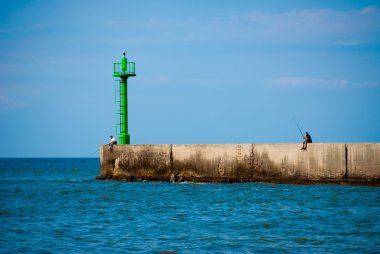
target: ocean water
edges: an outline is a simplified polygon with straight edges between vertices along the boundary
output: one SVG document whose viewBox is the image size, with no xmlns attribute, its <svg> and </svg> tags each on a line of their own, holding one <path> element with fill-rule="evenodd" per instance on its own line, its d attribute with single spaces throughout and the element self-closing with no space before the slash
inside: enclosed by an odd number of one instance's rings
<svg viewBox="0 0 380 254">
<path fill-rule="evenodd" d="M 136 182 L 97 181 L 93 180 L 99 173 L 99 159 L 0 159 L 0 253 L 213 253 L 380 253 L 380 188 L 330 185 L 294 185 L 257 183 L 237 184 L 211 184 Z"/>
</svg>

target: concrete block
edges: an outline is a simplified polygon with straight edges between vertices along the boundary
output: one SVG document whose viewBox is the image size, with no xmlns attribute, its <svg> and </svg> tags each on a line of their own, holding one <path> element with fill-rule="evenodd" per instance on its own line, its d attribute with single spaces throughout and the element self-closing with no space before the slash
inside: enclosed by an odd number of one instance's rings
<svg viewBox="0 0 380 254">
<path fill-rule="evenodd" d="M 255 180 L 269 179 L 341 179 L 345 174 L 345 148 L 344 144 L 309 144 L 307 151 L 300 151 L 301 144 L 224 144 L 222 145 L 212 144 L 210 145 L 173 145 L 173 168 L 176 173 L 181 174 L 187 177 L 215 177 L 257 179 Z"/>
<path fill-rule="evenodd" d="M 380 143 L 359 143 L 355 144 L 350 142 L 347 146 L 348 161 L 347 159 L 348 177 L 350 179 L 380 179 Z"/>
<path fill-rule="evenodd" d="M 112 152 L 108 150 L 108 145 L 103 145 L 100 150 L 101 152 L 101 173 L 100 178 L 120 179 L 137 178 L 156 178 L 163 177 L 170 178 L 171 166 L 170 160 L 171 154 L 171 145 L 115 145 Z"/>
<path fill-rule="evenodd" d="M 344 177 L 345 173 L 345 148 L 344 144 L 336 144 L 314 143 L 308 145 L 307 151 L 300 150 L 303 144 L 260 144 L 254 145 L 254 152 L 258 158 L 262 158 L 260 163 L 264 163 L 264 172 L 271 177 L 278 177 L 284 179 L 308 179 L 312 180 L 325 179 L 340 179 Z"/>
<path fill-rule="evenodd" d="M 250 154 L 251 144 L 196 144 L 192 145 L 172 145 L 173 161 L 173 169 L 175 174 L 179 174 L 184 177 L 221 178 L 247 178 L 251 177 L 251 172 L 246 170 L 246 166 L 245 163 Z"/>
</svg>

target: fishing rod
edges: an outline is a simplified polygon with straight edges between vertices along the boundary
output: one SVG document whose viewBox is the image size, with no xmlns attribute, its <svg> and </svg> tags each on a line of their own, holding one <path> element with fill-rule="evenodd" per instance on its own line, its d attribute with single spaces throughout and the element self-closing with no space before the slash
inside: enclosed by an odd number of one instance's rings
<svg viewBox="0 0 380 254">
<path fill-rule="evenodd" d="M 97 149 L 97 150 L 90 154 L 89 153 L 89 157 L 91 154 L 91 156 L 100 151 L 100 149 Z"/>
<path fill-rule="evenodd" d="M 303 138 L 305 138 L 302 131 L 301 130 L 299 126 L 294 118 L 292 118 L 293 121 L 297 127 L 299 131 Z"/>
</svg>

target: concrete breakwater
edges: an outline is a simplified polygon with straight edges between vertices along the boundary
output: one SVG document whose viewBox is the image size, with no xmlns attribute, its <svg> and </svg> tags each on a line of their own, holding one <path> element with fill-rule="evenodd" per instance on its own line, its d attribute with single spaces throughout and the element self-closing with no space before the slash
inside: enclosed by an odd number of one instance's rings
<svg viewBox="0 0 380 254">
<path fill-rule="evenodd" d="M 115 145 L 112 152 L 108 150 L 108 145 L 100 145 L 100 161 L 101 165 L 100 174 L 97 179 L 110 179 L 132 181 L 138 180 L 159 181 L 172 181 L 179 182 L 183 181 L 206 182 L 250 182 L 255 181 L 299 183 L 329 182 L 334 183 L 346 183 L 372 185 L 380 185 L 380 143 L 313 143 L 308 145 L 307 151 L 300 151 L 300 144 L 226 144 L 178 145 L 174 144 L 154 145 Z"/>
</svg>

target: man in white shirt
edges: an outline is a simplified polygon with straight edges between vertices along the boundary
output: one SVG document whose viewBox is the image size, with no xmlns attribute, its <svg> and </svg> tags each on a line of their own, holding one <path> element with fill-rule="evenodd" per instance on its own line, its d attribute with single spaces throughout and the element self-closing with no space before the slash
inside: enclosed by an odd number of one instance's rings
<svg viewBox="0 0 380 254">
<path fill-rule="evenodd" d="M 109 147 L 109 151 L 113 151 L 113 145 L 116 144 L 117 144 L 117 142 L 113 136 L 111 135 L 110 137 L 111 139 L 109 143 L 108 142 Z"/>
</svg>

